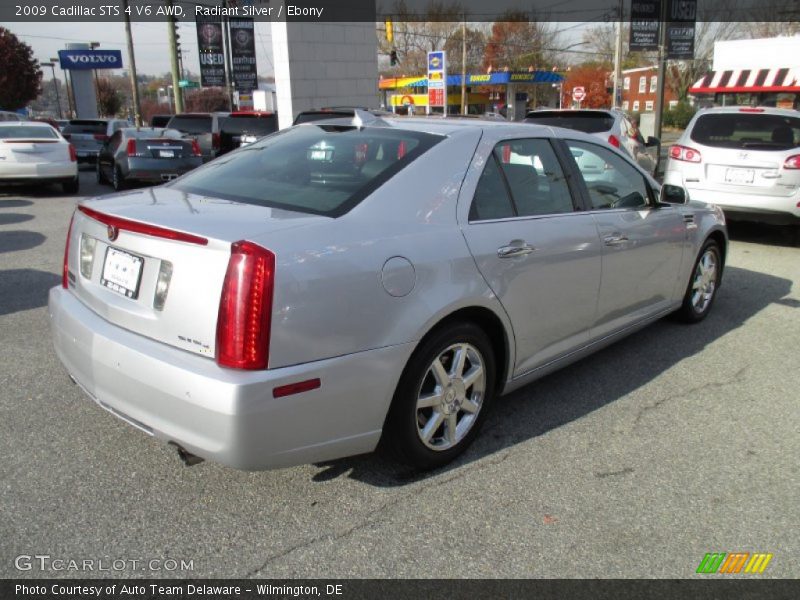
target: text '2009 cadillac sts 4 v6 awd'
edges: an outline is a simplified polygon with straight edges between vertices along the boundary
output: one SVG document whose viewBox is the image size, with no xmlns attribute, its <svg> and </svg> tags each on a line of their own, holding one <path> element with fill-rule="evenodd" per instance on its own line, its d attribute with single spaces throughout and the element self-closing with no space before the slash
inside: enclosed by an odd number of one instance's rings
<svg viewBox="0 0 800 600">
<path fill-rule="evenodd" d="M 492 401 L 671 312 L 693 323 L 708 315 L 720 283 L 728 240 L 721 210 L 688 200 L 682 187 L 660 186 L 616 148 L 591 136 L 572 130 L 488 121 L 383 118 L 357 113 L 355 119 L 308 123 L 279 132 L 218 159 L 163 186 L 82 201 L 73 215 L 66 244 L 62 285 L 50 290 L 49 308 L 56 350 L 71 377 L 101 406 L 145 432 L 178 446 L 185 457 L 201 457 L 242 469 L 275 468 L 373 451 L 380 445 L 402 461 L 424 470 L 448 463 L 473 441 Z"/>
</svg>

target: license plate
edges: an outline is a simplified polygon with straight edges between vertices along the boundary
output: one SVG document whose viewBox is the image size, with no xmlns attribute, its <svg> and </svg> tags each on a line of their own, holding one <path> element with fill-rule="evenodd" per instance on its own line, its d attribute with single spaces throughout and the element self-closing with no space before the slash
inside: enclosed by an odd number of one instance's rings
<svg viewBox="0 0 800 600">
<path fill-rule="evenodd" d="M 726 170 L 725 179 L 725 183 L 744 184 L 753 183 L 754 177 L 754 169 L 741 169 L 729 168 Z"/>
<path fill-rule="evenodd" d="M 161 158 L 174 158 L 175 154 L 173 150 L 161 150 L 160 149 L 159 154 Z"/>
<path fill-rule="evenodd" d="M 139 287 L 144 259 L 112 247 L 108 247 L 101 279 L 101 284 L 131 299 L 137 299 Z"/>
</svg>

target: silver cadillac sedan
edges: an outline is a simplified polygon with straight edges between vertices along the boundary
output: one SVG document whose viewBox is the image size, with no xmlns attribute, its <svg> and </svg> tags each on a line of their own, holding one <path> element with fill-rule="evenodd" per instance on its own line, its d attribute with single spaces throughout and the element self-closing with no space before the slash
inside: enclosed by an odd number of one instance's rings
<svg viewBox="0 0 800 600">
<path fill-rule="evenodd" d="M 188 464 L 204 458 L 247 470 L 276 468 L 384 449 L 396 458 L 421 470 L 438 467 L 457 457 L 474 440 L 487 413 L 499 397 L 669 314 L 697 323 L 708 315 L 720 284 L 728 244 L 724 218 L 718 207 L 690 201 L 682 187 L 660 186 L 621 152 L 594 137 L 572 130 L 492 121 L 379 118 L 359 111 L 354 119 L 311 123 L 289 128 L 229 154 L 160 187 L 115 194 L 81 202 L 74 213 L 66 241 L 62 285 L 50 290 L 49 309 L 56 351 L 72 379 L 100 406 L 142 431 L 175 445 Z"/>
</svg>

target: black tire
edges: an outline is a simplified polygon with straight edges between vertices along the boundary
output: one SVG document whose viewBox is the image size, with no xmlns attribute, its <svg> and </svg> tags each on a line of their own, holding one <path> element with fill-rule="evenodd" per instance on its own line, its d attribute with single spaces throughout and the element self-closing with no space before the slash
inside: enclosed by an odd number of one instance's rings
<svg viewBox="0 0 800 600">
<path fill-rule="evenodd" d="M 76 177 L 72 180 L 63 182 L 62 185 L 63 192 L 66 194 L 73 195 L 79 193 L 79 179 L 80 178 Z"/>
<path fill-rule="evenodd" d="M 102 184 L 106 183 L 106 179 L 103 174 L 101 168 L 99 160 L 96 163 L 96 181 L 98 184 Z"/>
<path fill-rule="evenodd" d="M 435 469 L 452 461 L 470 445 L 478 434 L 494 395 L 496 367 L 491 342 L 482 329 L 472 323 L 454 323 L 434 332 L 418 347 L 407 364 L 396 389 L 384 427 L 380 448 L 393 459 L 421 470 Z M 449 382 L 443 389 L 433 373 L 435 359 L 447 372 Z M 441 393 L 435 396 L 442 400 L 435 406 L 419 408 L 418 402 L 424 394 L 433 398 L 437 387 Z M 458 373 L 457 355 L 461 350 L 467 358 L 462 363 L 461 375 L 468 376 L 449 379 L 449 375 Z M 476 364 L 483 368 L 483 381 L 476 380 L 464 387 L 465 381 L 477 376 Z M 430 430 L 428 442 L 423 441 L 425 424 Z M 453 413 L 456 425 L 451 429 Z"/>
<path fill-rule="evenodd" d="M 705 319 L 712 307 L 720 285 L 723 265 L 721 251 L 716 241 L 709 239 L 704 244 L 694 264 L 681 307 L 676 314 L 679 319 L 687 323 L 696 323 Z M 714 267 L 713 274 L 708 274 L 709 264 L 705 260 L 712 259 Z"/>
<path fill-rule="evenodd" d="M 112 174 L 112 179 L 111 183 L 115 191 L 121 191 L 126 189 L 127 183 L 118 165 L 114 164 Z"/>
</svg>

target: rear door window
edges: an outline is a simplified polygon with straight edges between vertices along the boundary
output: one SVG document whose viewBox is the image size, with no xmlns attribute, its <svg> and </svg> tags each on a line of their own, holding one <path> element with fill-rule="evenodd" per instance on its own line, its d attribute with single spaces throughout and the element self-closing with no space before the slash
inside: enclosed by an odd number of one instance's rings
<svg viewBox="0 0 800 600">
<path fill-rule="evenodd" d="M 345 213 L 394 175 L 441 140 L 442 136 L 410 131 L 399 131 L 382 128 L 359 128 L 350 126 L 311 125 L 289 129 L 265 138 L 232 154 L 226 155 L 188 174 L 170 185 L 184 191 L 252 204 L 336 217 Z"/>
<path fill-rule="evenodd" d="M 800 146 L 800 118 L 771 114 L 743 113 L 722 113 L 701 115 L 695 123 L 690 134 L 691 139 L 700 145 L 722 148 L 783 151 Z"/>
</svg>

